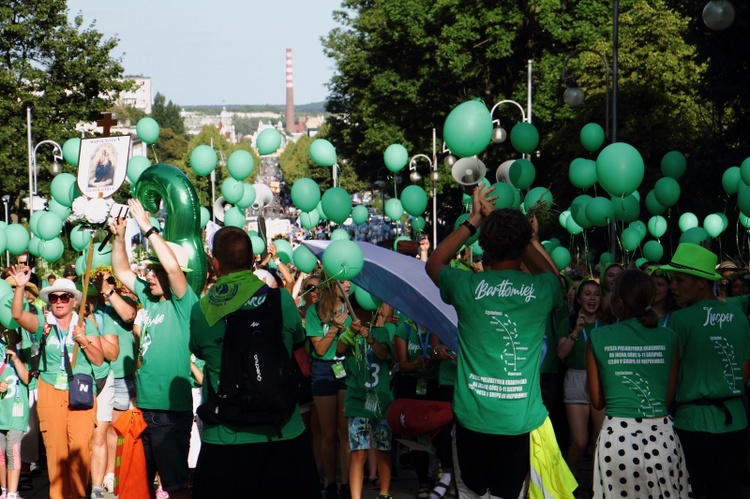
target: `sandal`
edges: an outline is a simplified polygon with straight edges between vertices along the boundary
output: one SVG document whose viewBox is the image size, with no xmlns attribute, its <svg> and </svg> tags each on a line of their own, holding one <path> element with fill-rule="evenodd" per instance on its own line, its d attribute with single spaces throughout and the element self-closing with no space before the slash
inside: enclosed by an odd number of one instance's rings
<svg viewBox="0 0 750 499">
<path fill-rule="evenodd" d="M 452 477 L 450 473 L 444 473 L 440 480 L 436 483 L 429 495 L 429 499 L 443 499 L 447 494 L 450 488 L 452 480 Z"/>
</svg>

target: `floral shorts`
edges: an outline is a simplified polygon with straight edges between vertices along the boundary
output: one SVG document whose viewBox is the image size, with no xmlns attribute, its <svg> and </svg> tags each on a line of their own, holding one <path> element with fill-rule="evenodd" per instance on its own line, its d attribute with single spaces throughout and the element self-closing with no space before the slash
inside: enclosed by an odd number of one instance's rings
<svg viewBox="0 0 750 499">
<path fill-rule="evenodd" d="M 365 450 L 372 448 L 382 451 L 391 451 L 392 432 L 385 419 L 381 420 L 377 420 L 359 417 L 348 418 L 348 430 L 350 447 L 350 451 Z"/>
</svg>

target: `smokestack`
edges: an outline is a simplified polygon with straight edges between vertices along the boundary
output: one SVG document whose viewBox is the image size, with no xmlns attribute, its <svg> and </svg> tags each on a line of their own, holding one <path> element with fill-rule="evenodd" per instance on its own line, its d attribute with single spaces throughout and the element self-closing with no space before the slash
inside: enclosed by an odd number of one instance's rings
<svg viewBox="0 0 750 499">
<path fill-rule="evenodd" d="M 289 133 L 295 132 L 294 119 L 293 85 L 292 51 L 291 49 L 286 49 L 286 128 Z"/>
</svg>

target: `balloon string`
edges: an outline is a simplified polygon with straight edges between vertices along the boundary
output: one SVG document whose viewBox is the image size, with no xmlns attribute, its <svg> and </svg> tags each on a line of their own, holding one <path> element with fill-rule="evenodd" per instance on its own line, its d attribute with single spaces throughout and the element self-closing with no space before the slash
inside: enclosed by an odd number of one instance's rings
<svg viewBox="0 0 750 499">
<path fill-rule="evenodd" d="M 154 157 L 155 163 L 159 163 L 157 155 L 156 150 L 155 144 L 152 144 L 151 147 L 152 153 Z"/>
</svg>

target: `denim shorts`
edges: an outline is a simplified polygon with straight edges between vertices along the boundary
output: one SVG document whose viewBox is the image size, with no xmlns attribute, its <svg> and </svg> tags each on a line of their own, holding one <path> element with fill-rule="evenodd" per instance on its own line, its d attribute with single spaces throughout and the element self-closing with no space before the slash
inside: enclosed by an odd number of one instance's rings
<svg viewBox="0 0 750 499">
<path fill-rule="evenodd" d="M 337 395 L 340 390 L 346 390 L 346 377 L 337 379 L 332 371 L 333 361 L 325 361 L 317 359 L 313 359 L 311 364 L 312 396 L 332 396 Z"/>
<path fill-rule="evenodd" d="M 123 378 L 115 378 L 114 383 L 114 410 L 123 411 L 129 410 L 132 406 L 132 402 L 135 398 L 135 381 L 133 376 L 127 376 Z"/>
<path fill-rule="evenodd" d="M 193 417 L 192 411 L 167 411 L 143 409 L 143 417 L 147 426 L 142 435 L 147 467 L 149 483 L 153 483 L 157 470 L 158 471 L 163 489 L 168 492 L 188 488 L 190 480 L 188 464 L 189 443 Z"/>
<path fill-rule="evenodd" d="M 350 451 L 365 450 L 372 448 L 382 451 L 391 451 L 391 446 L 392 432 L 385 419 L 380 420 L 358 417 L 348 419 L 348 431 L 350 447 Z"/>
</svg>

